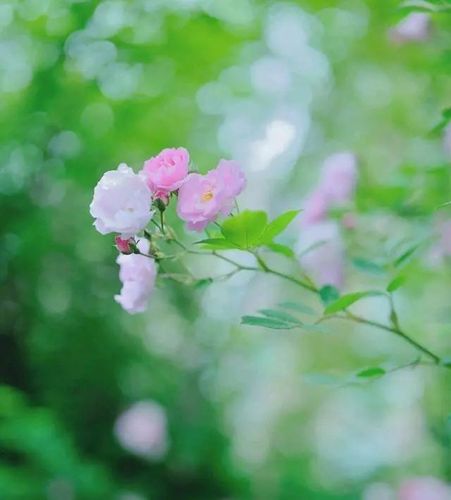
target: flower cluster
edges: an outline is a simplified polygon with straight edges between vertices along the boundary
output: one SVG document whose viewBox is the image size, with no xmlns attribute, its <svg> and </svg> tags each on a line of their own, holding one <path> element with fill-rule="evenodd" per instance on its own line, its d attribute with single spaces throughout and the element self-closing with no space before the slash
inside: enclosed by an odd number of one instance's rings
<svg viewBox="0 0 451 500">
<path fill-rule="evenodd" d="M 145 162 L 141 171 L 136 173 L 124 163 L 120 164 L 116 170 L 106 172 L 95 187 L 93 199 L 90 206 L 90 213 L 95 218 L 94 226 L 101 234 L 116 233 L 116 246 L 121 254 L 117 260 L 120 267 L 120 278 L 123 284 L 120 295 L 116 295 L 115 299 L 127 311 L 131 313 L 143 312 L 154 287 L 157 270 L 154 255 L 152 255 L 151 232 L 145 230 L 157 210 L 162 213 L 170 203 L 172 197 L 177 199 L 176 212 L 190 230 L 201 231 L 220 216 L 228 216 L 234 207 L 235 199 L 242 191 L 246 184 L 245 176 L 238 164 L 233 161 L 221 160 L 216 168 L 203 175 L 190 171 L 190 159 L 188 151 L 184 148 L 167 148 Z M 139 236 L 144 231 L 144 237 Z"/>
</svg>

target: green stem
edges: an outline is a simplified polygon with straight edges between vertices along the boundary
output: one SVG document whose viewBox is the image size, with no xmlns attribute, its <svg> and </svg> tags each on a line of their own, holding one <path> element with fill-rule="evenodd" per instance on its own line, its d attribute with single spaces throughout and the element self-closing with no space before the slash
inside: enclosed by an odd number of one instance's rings
<svg viewBox="0 0 451 500">
<path fill-rule="evenodd" d="M 272 274 L 279 277 L 289 281 L 311 292 L 318 293 L 318 290 L 312 285 L 290 275 L 282 273 L 273 269 L 269 268 L 266 271 L 267 273 Z"/>
<path fill-rule="evenodd" d="M 348 316 L 341 316 L 341 318 L 350 320 L 361 324 L 365 324 L 371 326 L 393 333 L 398 336 L 402 338 L 411 345 L 421 352 L 429 357 L 437 364 L 441 364 L 441 358 L 422 345 L 418 342 L 413 339 L 408 335 L 404 332 L 398 328 L 389 326 L 375 321 L 370 320 L 348 313 Z"/>
<path fill-rule="evenodd" d="M 263 272 L 269 272 L 269 268 L 266 263 L 260 255 L 256 252 L 252 252 L 256 259 L 260 267 Z"/>
<path fill-rule="evenodd" d="M 442 361 L 440 357 L 412 338 L 402 330 L 401 330 L 394 306 L 393 299 L 390 295 L 391 318 L 392 326 L 386 325 L 382 323 L 357 316 L 348 312 L 345 316 L 335 316 L 325 317 L 325 319 L 339 318 L 345 319 L 370 326 L 393 333 L 408 343 L 413 347 L 431 359 L 437 365 L 441 365 Z M 276 276 L 291 282 L 315 294 L 319 294 L 319 289 L 309 282 L 304 281 L 292 276 L 270 268 L 266 262 L 256 253 L 252 252 L 260 267 L 244 266 L 237 262 L 214 251 L 211 254 L 223 260 L 236 267 L 236 269 L 228 274 L 232 275 L 239 271 L 249 271 L 262 272 Z M 183 249 L 186 253 L 198 255 L 209 255 L 205 252 L 189 250 L 185 245 L 175 238 L 171 241 L 173 241 Z"/>
<path fill-rule="evenodd" d="M 252 252 L 256 259 L 260 267 L 258 270 L 270 274 L 274 275 L 287 280 L 299 286 L 312 292 L 318 293 L 318 289 L 309 283 L 303 281 L 290 275 L 280 272 L 269 267 L 268 265 L 258 253 Z"/>
<path fill-rule="evenodd" d="M 165 234 L 164 221 L 164 211 L 162 210 L 160 210 L 160 218 L 161 230 L 163 234 Z"/>
</svg>

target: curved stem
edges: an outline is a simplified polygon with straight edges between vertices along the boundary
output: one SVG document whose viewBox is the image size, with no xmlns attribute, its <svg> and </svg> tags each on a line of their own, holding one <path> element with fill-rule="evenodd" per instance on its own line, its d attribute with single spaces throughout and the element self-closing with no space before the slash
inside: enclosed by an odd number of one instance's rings
<svg viewBox="0 0 451 500">
<path fill-rule="evenodd" d="M 442 361 L 440 357 L 412 338 L 400 328 L 393 301 L 393 296 L 389 296 L 391 313 L 390 318 L 393 326 L 386 325 L 382 323 L 357 316 L 347 311 L 345 316 L 327 316 L 319 320 L 336 318 L 345 319 L 370 326 L 393 333 L 404 340 L 423 354 L 427 356 L 437 365 L 441 365 Z M 237 272 L 242 271 L 249 271 L 262 272 L 274 275 L 291 282 L 315 294 L 319 294 L 319 289 L 311 283 L 304 281 L 293 276 L 276 270 L 269 267 L 267 263 L 257 253 L 251 252 L 257 260 L 259 267 L 245 266 L 225 256 L 213 251 L 211 254 L 235 266 L 236 269 L 223 277 L 231 276 Z M 198 255 L 209 255 L 205 252 L 191 250 L 174 237 L 173 241 L 182 248 L 186 253 Z"/>
<path fill-rule="evenodd" d="M 371 326 L 393 333 L 398 336 L 402 338 L 418 350 L 432 359 L 436 364 L 440 364 L 441 358 L 422 345 L 418 342 L 413 339 L 408 335 L 404 332 L 398 328 L 389 326 L 372 320 L 370 320 L 348 313 L 347 316 L 340 316 L 341 318 L 351 320 L 359 323 L 364 324 Z"/>
<path fill-rule="evenodd" d="M 282 278 L 287 280 L 298 285 L 305 289 L 318 294 L 318 290 L 313 286 L 299 279 L 287 274 L 285 274 L 270 268 L 268 268 L 266 272 Z"/>
</svg>

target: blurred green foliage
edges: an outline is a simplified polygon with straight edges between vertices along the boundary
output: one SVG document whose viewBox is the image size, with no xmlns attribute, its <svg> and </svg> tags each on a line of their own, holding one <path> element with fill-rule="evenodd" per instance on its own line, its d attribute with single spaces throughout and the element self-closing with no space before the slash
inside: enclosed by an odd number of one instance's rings
<svg viewBox="0 0 451 500">
<path fill-rule="evenodd" d="M 389 282 L 384 265 L 412 244 L 431 236 L 437 206 L 451 199 L 451 170 L 441 143 L 441 131 L 428 135 L 449 105 L 450 25 L 448 13 L 432 12 L 433 32 L 428 42 L 395 46 L 388 41 L 386 31 L 402 18 L 398 3 L 389 0 L 328 2 L 196 1 L 114 2 L 120 14 L 97 10 L 108 2 L 13 0 L 0 4 L 0 183 L 2 222 L 0 253 L 0 499 L 12 499 L 259 498 L 358 499 L 369 483 L 382 480 L 394 485 L 408 475 L 427 474 L 445 478 L 449 439 L 449 375 L 424 369 L 419 376 L 428 389 L 420 404 L 424 435 L 419 445 L 424 450 L 413 457 L 377 463 L 360 475 L 323 472 L 313 440 L 316 413 L 328 404 L 329 389 L 299 381 L 302 373 L 323 371 L 322 380 L 339 372 L 358 372 L 360 336 L 349 342 L 346 328 L 318 338 L 295 338 L 237 328 L 241 311 L 230 311 L 228 321 L 205 315 L 204 290 L 162 283 L 148 315 L 128 318 L 111 299 L 119 287 L 113 240 L 95 233 L 88 210 L 93 188 L 102 173 L 123 161 L 138 169 L 143 160 L 163 147 L 186 145 L 201 172 L 227 152 L 216 138 L 222 114 L 204 114 L 199 108 L 199 89 L 230 67 L 247 67 L 251 55 L 264 53 L 262 38 L 270 7 L 288 5 L 300 7 L 323 25 L 318 45 L 330 60 L 330 77 L 313 101 L 306 149 L 291 169 L 271 184 L 269 210 L 284 208 L 284 193 L 299 201 L 318 175 L 314 170 L 324 155 L 344 145 L 358 154 L 363 165 L 356 206 L 364 221 L 360 233 L 348 235 L 352 273 L 371 287 Z M 406 263 L 409 326 L 426 325 L 418 333 L 443 352 L 449 351 L 449 263 L 436 272 L 415 259 Z M 171 443 L 167 457 L 154 462 L 136 457 L 121 448 L 114 436 L 114 420 L 129 404 L 142 399 L 156 400 L 166 409 Z M 298 401 L 301 393 L 304 400 L 268 417 L 272 425 L 264 459 L 246 460 L 238 453 L 240 419 L 229 417 L 242 408 L 244 421 L 253 422 L 244 411 L 264 414 L 277 397 Z M 375 420 L 397 404 L 372 400 L 389 398 L 378 385 L 353 388 Z M 366 362 L 370 368 L 393 352 L 408 360 L 407 353 L 375 344 Z M 232 92 L 236 99 L 250 97 L 253 91 L 247 76 L 234 80 Z M 389 220 L 379 233 L 372 233 L 370 216 L 376 212 Z M 298 351 L 300 358 L 292 361 L 299 375 L 285 373 L 283 357 Z M 293 288 L 283 287 L 274 300 L 297 299 Z M 91 27 L 86 39 L 75 38 Z M 181 232 L 181 227 L 170 214 L 170 220 Z M 422 291 L 424 283 L 430 283 L 426 296 Z"/>
</svg>

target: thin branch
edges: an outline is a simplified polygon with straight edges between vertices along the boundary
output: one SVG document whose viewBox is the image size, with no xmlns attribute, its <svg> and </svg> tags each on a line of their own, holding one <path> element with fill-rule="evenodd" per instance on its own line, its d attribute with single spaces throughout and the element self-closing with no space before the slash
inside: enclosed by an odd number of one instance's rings
<svg viewBox="0 0 451 500">
<path fill-rule="evenodd" d="M 418 350 L 425 354 L 429 357 L 437 364 L 441 364 L 441 358 L 422 345 L 418 342 L 413 339 L 408 335 L 404 332 L 398 328 L 389 326 L 375 321 L 366 319 L 355 315 L 348 312 L 346 316 L 338 316 L 343 319 L 347 319 L 361 324 L 365 324 L 371 326 L 393 333 L 398 336 L 402 338 Z"/>
<path fill-rule="evenodd" d="M 271 268 L 256 252 L 251 252 L 257 260 L 259 267 L 243 265 L 215 251 L 211 253 L 191 250 L 175 237 L 169 240 L 174 242 L 188 254 L 201 255 L 212 255 L 234 266 L 235 270 L 215 279 L 226 279 L 241 271 L 246 271 L 261 272 L 274 275 L 291 282 L 302 288 L 318 295 L 320 290 L 312 283 L 304 281 L 289 274 L 284 273 Z M 326 316 L 319 319 L 317 323 L 326 320 L 335 318 L 348 320 L 374 327 L 394 334 L 403 339 L 413 347 L 431 359 L 435 365 L 441 365 L 442 361 L 440 357 L 412 338 L 400 328 L 398 317 L 397 318 L 392 295 L 389 296 L 390 306 L 390 318 L 392 326 L 357 316 L 347 311 L 345 315 L 340 315 Z"/>
</svg>

